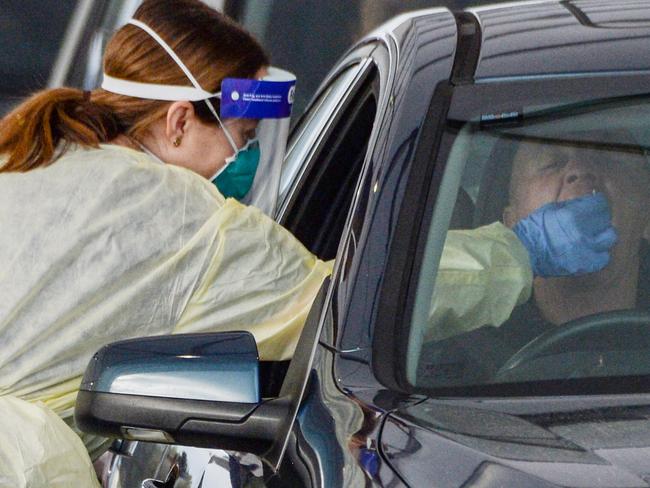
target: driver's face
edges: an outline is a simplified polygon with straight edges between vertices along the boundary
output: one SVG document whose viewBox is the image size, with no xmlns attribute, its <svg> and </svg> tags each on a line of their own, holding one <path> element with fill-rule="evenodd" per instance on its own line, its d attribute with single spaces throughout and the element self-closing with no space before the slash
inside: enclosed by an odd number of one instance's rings
<svg viewBox="0 0 650 488">
<path fill-rule="evenodd" d="M 568 200 L 588 194 L 594 191 L 603 193 L 609 201 L 612 212 L 612 220 L 622 242 L 632 237 L 638 241 L 644 233 L 644 228 L 648 225 L 647 210 L 649 206 L 650 174 L 644 157 L 638 154 L 546 144 L 523 142 L 519 147 L 514 158 L 510 192 L 510 203 L 505 215 L 506 224 L 512 226 L 519 220 L 546 203 Z"/>
</svg>

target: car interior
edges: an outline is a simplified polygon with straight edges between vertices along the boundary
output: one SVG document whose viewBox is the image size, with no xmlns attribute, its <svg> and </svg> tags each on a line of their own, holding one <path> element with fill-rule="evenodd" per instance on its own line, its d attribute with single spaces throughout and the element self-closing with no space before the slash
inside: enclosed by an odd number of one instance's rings
<svg viewBox="0 0 650 488">
<path fill-rule="evenodd" d="M 377 106 L 376 97 L 371 87 L 367 87 L 343 113 L 338 123 L 329 135 L 312 163 L 289 213 L 289 218 L 283 223 L 309 250 L 323 260 L 330 260 L 335 258 L 345 222 L 365 156 Z"/>
<path fill-rule="evenodd" d="M 648 160 L 645 144 L 647 130 L 647 105 L 636 100 L 608 100 L 567 110 L 565 113 L 506 127 L 496 127 L 485 130 L 477 126 L 460 135 L 456 143 L 466 146 L 462 152 L 463 175 L 448 229 L 472 229 L 501 220 L 509 199 L 513 162 L 523 140 L 547 148 L 567 148 L 574 153 L 573 159 L 584 165 L 592 165 L 597 174 L 620 174 L 613 181 L 610 175 L 608 185 L 597 190 L 611 193 L 608 198 L 612 207 L 624 184 L 637 189 L 630 181 L 641 176 L 633 168 Z M 603 310 L 562 323 L 563 327 L 536 338 L 517 351 L 489 382 L 519 382 L 560 378 L 596 378 L 608 376 L 646 375 L 650 368 L 642 353 L 650 347 L 650 336 L 647 332 L 650 265 L 650 247 L 646 239 L 640 239 L 639 271 L 636 308 Z M 535 321 L 539 315 L 528 305 L 520 305 L 512 311 L 511 320 L 524 324 Z M 554 160 L 552 168 L 541 158 L 535 174 L 542 174 L 571 163 L 570 159 Z M 639 197 L 636 189 L 625 197 L 630 202 Z M 618 221 L 618 230 L 625 229 L 626 221 Z M 497 324 L 494 328 L 512 329 Z M 430 380 L 422 376 L 422 385 Z M 643 200 L 633 205 L 644 205 Z M 423 364 L 428 358 L 422 357 Z"/>
</svg>

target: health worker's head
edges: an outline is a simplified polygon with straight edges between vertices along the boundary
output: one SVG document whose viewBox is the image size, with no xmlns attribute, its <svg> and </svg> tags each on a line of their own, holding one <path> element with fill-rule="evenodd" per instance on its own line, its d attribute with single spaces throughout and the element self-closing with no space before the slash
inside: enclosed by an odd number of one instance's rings
<svg viewBox="0 0 650 488">
<path fill-rule="evenodd" d="M 242 118 L 224 121 L 228 135 L 204 101 L 181 101 L 167 102 L 122 95 L 99 89 L 94 93 L 93 100 L 110 107 L 125 130 L 125 134 L 141 142 L 166 163 L 187 167 L 207 178 L 211 178 L 234 152 L 232 141 L 240 149 L 255 135 L 257 120 Z M 213 93 L 219 92 L 223 78 L 259 78 L 265 75 L 268 57 L 254 38 L 229 18 L 197 0 L 145 0 L 132 17 L 151 28 L 173 51 L 192 74 L 204 90 Z M 114 78 L 156 85 L 193 86 L 187 76 L 170 55 L 151 35 L 138 26 L 127 24 L 118 31 L 109 42 L 104 55 L 104 73 Z M 219 113 L 219 98 L 210 98 L 211 105 Z"/>
<path fill-rule="evenodd" d="M 25 171 L 52 164 L 70 143 L 95 148 L 101 143 L 118 143 L 135 146 L 143 145 L 165 162 L 186 167 L 208 178 L 214 176 L 230 157 L 254 135 L 258 120 L 241 118 L 219 122 L 205 101 L 187 101 L 175 99 L 151 99 L 112 92 L 100 88 L 87 92 L 72 88 L 55 88 L 37 93 L 18 106 L 0 121 L 0 153 L 6 157 L 0 172 Z M 204 91 L 211 94 L 219 92 L 224 78 L 258 78 L 265 75 L 269 63 L 267 55 L 252 36 L 232 20 L 198 0 L 145 0 L 134 14 L 135 21 L 146 25 L 164 40 L 196 79 Z M 104 74 L 116 79 L 158 85 L 193 88 L 193 83 L 165 49 L 146 31 L 130 22 L 118 30 L 108 42 L 103 61 Z M 220 109 L 220 100 L 216 97 L 209 99 L 217 115 Z"/>
</svg>

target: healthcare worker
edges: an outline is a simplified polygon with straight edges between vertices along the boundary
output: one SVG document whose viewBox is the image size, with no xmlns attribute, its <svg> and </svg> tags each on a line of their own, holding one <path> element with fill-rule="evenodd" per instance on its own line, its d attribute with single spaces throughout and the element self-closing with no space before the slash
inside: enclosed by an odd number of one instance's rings
<svg viewBox="0 0 650 488">
<path fill-rule="evenodd" d="M 255 336 L 262 360 L 290 359 L 311 303 L 331 267 L 313 256 L 289 233 L 256 208 L 236 201 L 247 196 L 257 174 L 272 180 L 282 159 L 295 80 L 289 73 L 273 68 L 257 42 L 232 21 L 197 0 L 144 0 L 131 21 L 115 34 L 105 50 L 103 87 L 88 93 L 64 87 L 35 94 L 0 122 L 0 345 L 0 487 L 87 487 L 97 483 L 83 444 L 69 427 L 81 375 L 93 353 L 107 342 L 138 336 L 186 332 L 248 330 Z M 87 448 L 94 449 L 92 438 L 86 438 Z"/>
</svg>

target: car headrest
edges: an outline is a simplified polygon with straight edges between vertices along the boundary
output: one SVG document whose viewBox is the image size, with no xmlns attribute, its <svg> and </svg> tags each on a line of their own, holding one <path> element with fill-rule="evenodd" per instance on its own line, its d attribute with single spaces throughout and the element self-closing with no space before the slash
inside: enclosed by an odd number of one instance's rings
<svg viewBox="0 0 650 488">
<path fill-rule="evenodd" d="M 509 190 L 513 159 L 516 153 L 519 143 L 509 139 L 497 139 L 483 170 L 483 174 L 476 202 L 476 207 L 474 213 L 473 226 L 476 227 L 489 224 L 493 222 L 502 220 L 503 212 L 509 201 Z"/>
</svg>

